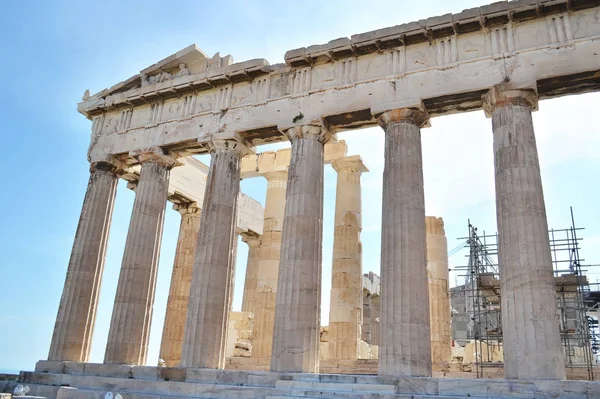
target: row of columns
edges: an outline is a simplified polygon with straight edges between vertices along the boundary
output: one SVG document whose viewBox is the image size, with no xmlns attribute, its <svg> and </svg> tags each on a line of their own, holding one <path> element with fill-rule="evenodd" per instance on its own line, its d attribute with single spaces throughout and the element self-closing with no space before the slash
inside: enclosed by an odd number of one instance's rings
<svg viewBox="0 0 600 399">
<path fill-rule="evenodd" d="M 147 354 L 152 315 L 165 209 L 165 204 L 168 193 L 170 170 L 175 163 L 173 158 L 158 153 L 144 153 L 137 156 L 141 164 L 140 180 L 135 189 L 136 193 L 117 288 L 105 355 L 105 363 L 146 364 Z"/>
<path fill-rule="evenodd" d="M 165 364 L 169 366 L 175 366 L 179 364 L 181 359 L 184 332 L 189 298 L 191 288 L 193 268 L 195 257 L 197 240 L 200 228 L 200 218 L 201 212 L 198 204 L 194 203 L 176 204 L 172 207 L 181 214 L 181 220 L 167 304 L 160 349 L 159 358 L 164 360 Z"/>
<path fill-rule="evenodd" d="M 544 203 L 531 112 L 538 104 L 533 90 L 502 90 L 495 88 L 483 97 L 485 112 L 492 117 L 493 131 L 505 354 L 505 377 L 563 379 L 565 375 L 557 318 Z M 321 256 L 323 204 L 323 145 L 332 137 L 325 125 L 311 124 L 287 129 L 286 133 L 292 144 L 289 176 L 274 176 L 269 183 L 272 198 L 265 211 L 270 223 L 255 250 L 261 252 L 260 260 L 250 262 L 255 269 L 248 284 L 247 309 L 260 316 L 257 328 L 269 331 L 273 317 L 273 341 L 257 343 L 261 356 L 271 354 L 271 370 L 289 372 L 318 372 L 321 283 Z M 385 110 L 376 115 L 385 133 L 381 269 L 380 376 L 427 376 L 432 374 L 423 176 L 420 129 L 428 123 L 428 113 L 422 104 Z M 235 227 L 241 158 L 247 151 L 238 141 L 222 140 L 211 143 L 211 160 L 192 272 L 180 361 L 182 367 L 224 368 L 225 336 L 231 304 L 235 248 Z M 105 358 L 106 363 L 145 364 L 168 179 L 174 160 L 157 151 L 137 156 L 142 166 L 117 292 Z M 118 173 L 106 163 L 94 164 L 76 237 L 49 356 L 51 360 L 87 361 Z M 337 285 L 360 269 L 360 197 L 350 195 L 337 203 L 332 300 L 337 312 L 332 320 L 334 350 L 342 357 L 351 352 L 360 335 L 352 319 L 359 317 L 360 301 L 343 290 L 355 282 Z M 340 182 L 352 188 L 363 170 L 355 164 L 337 175 Z M 184 288 L 190 272 L 188 259 L 180 283 Z M 181 328 L 181 314 L 173 328 Z"/>
<path fill-rule="evenodd" d="M 361 333 L 363 300 L 362 295 L 362 244 L 360 240 L 360 235 L 362 228 L 362 222 L 361 174 L 368 171 L 359 156 L 353 156 L 334 161 L 332 165 L 337 174 L 336 205 L 335 209 L 332 272 L 332 281 L 330 297 L 329 330 L 329 358 L 340 360 L 352 360 L 358 358 Z"/>
<path fill-rule="evenodd" d="M 275 316 L 276 298 L 278 290 L 278 280 L 284 215 L 286 200 L 286 189 L 288 177 L 288 172 L 270 172 L 264 175 L 267 181 L 267 189 L 264 214 L 263 233 L 261 239 L 253 242 L 247 241 L 249 248 L 249 257 L 247 265 L 246 280 L 242 305 L 242 311 L 254 313 L 254 324 L 252 346 L 252 356 L 261 359 L 267 359 L 271 356 Z"/>
<path fill-rule="evenodd" d="M 180 366 L 188 367 L 224 368 L 225 348 L 228 317 L 231 305 L 235 254 L 237 200 L 239 192 L 240 170 L 241 159 L 246 153 L 245 147 L 235 141 L 220 141 L 211 144 L 211 162 L 207 179 L 201 222 L 196 249 L 196 256 L 193 269 L 192 286 L 190 293 Z"/>
</svg>

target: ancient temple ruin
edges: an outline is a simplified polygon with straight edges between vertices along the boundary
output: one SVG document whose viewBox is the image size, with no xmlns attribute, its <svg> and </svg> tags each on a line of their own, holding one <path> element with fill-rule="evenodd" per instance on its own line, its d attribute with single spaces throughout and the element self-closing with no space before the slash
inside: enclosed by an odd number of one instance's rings
<svg viewBox="0 0 600 399">
<path fill-rule="evenodd" d="M 521 0 L 502 2 L 288 51 L 283 64 L 270 65 L 264 58 L 235 63 L 230 55 L 209 57 L 193 44 L 97 94 L 86 92 L 77 110 L 91 121 L 90 176 L 48 357 L 20 378 L 40 396 L 65 398 L 106 397 L 108 393 L 137 398 L 180 397 L 330 397 L 333 393 L 366 394 L 484 397 L 554 395 L 567 389 L 572 398 L 598 397 L 600 382 L 566 381 L 543 193 L 532 116 L 541 100 L 600 89 L 600 2 L 587 0 Z M 420 132 L 437 116 L 482 109 L 491 121 L 489 134 L 493 133 L 504 349 L 504 379 L 461 380 L 434 373 L 451 362 L 447 246 L 442 219 L 425 215 Z M 385 136 L 380 276 L 362 274 L 361 174 L 369 171 L 359 154 L 349 154 L 338 132 L 378 125 Z M 117 181 L 126 178 L 135 196 L 103 364 L 88 363 Z M 165 202 L 171 201 L 182 217 L 158 366 L 147 355 Z M 326 162 L 338 173 L 333 254 L 322 254 L 323 175 Z M 249 247 L 242 313 L 231 313 L 232 279 L 238 234 Z M 332 256 L 331 310 L 327 329 L 320 326 L 321 256 Z M 240 179 L 265 178 L 268 184 L 265 208 L 240 192 Z M 288 140 L 292 149 L 259 153 L 260 145 Z M 211 154 L 208 167 L 192 157 L 199 154 Z"/>
</svg>

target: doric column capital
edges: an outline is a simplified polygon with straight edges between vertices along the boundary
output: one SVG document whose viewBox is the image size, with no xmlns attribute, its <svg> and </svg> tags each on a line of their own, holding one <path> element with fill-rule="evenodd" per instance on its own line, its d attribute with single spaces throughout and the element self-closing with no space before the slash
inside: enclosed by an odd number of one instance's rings
<svg viewBox="0 0 600 399">
<path fill-rule="evenodd" d="M 521 105 L 529 107 L 533 110 L 538 110 L 538 98 L 536 90 L 532 88 L 520 89 L 516 89 L 499 86 L 495 86 L 482 96 L 483 106 L 484 111 L 487 117 L 490 117 L 497 108 L 504 107 L 510 105 Z"/>
<path fill-rule="evenodd" d="M 211 154 L 217 152 L 230 152 L 236 155 L 240 158 L 251 153 L 250 149 L 244 144 L 236 140 L 232 139 L 215 139 L 205 143 Z"/>
<path fill-rule="evenodd" d="M 426 109 L 422 104 L 418 106 L 392 109 L 381 113 L 377 115 L 377 120 L 380 126 L 385 129 L 390 124 L 405 122 L 406 123 L 412 123 L 420 128 L 429 126 L 429 115 Z"/>
<path fill-rule="evenodd" d="M 128 181 L 127 184 L 127 188 L 133 191 L 135 191 L 138 185 L 139 180 L 134 180 L 136 181 Z"/>
<path fill-rule="evenodd" d="M 133 151 L 128 155 L 136 159 L 142 164 L 151 162 L 158 164 L 163 165 L 170 169 L 176 166 L 180 165 L 174 157 L 169 155 L 166 155 L 163 149 L 159 147 L 154 147 L 146 149 Z"/>
<path fill-rule="evenodd" d="M 364 164 L 362 158 L 358 155 L 354 155 L 334 160 L 331 164 L 335 171 L 339 173 L 340 171 L 345 170 L 359 172 L 361 173 L 370 171 Z"/>
<path fill-rule="evenodd" d="M 120 169 L 120 168 L 110 162 L 106 161 L 100 161 L 98 162 L 94 162 L 90 163 L 90 173 L 92 173 L 98 171 L 106 172 L 114 174 L 117 174 Z"/>
<path fill-rule="evenodd" d="M 291 142 L 295 141 L 297 139 L 309 139 L 316 140 L 324 144 L 328 142 L 333 136 L 329 129 L 324 124 L 320 125 L 310 125 L 306 124 L 308 125 L 297 126 L 287 129 L 285 133 Z"/>
<path fill-rule="evenodd" d="M 244 232 L 243 232 L 239 235 L 242 237 L 242 241 L 246 243 L 249 247 L 252 247 L 260 245 L 262 236 L 258 234 L 248 231 Z"/>
<path fill-rule="evenodd" d="M 198 202 L 187 202 L 185 203 L 177 203 L 173 205 L 173 209 L 178 212 L 183 216 L 188 215 L 199 214 L 201 210 L 197 203 Z"/>
<path fill-rule="evenodd" d="M 264 178 L 269 182 L 277 180 L 284 180 L 286 181 L 288 177 L 288 172 L 286 171 L 271 171 L 273 172 L 268 172 L 263 174 Z"/>
<path fill-rule="evenodd" d="M 90 162 L 90 174 L 98 171 L 113 174 L 117 176 L 120 176 L 126 173 L 127 165 L 112 157 L 108 157 L 102 160 L 98 160 Z"/>
</svg>

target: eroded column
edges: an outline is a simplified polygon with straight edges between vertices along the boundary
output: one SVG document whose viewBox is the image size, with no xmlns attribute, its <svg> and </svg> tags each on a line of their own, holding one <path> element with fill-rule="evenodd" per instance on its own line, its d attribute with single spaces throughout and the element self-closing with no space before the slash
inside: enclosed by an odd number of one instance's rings
<svg viewBox="0 0 600 399">
<path fill-rule="evenodd" d="M 451 313 L 448 282 L 449 276 L 447 242 L 445 234 L 443 218 L 426 216 L 427 263 L 429 294 L 431 340 L 432 368 L 436 371 L 447 370 L 450 361 L 452 356 L 451 351 Z"/>
<path fill-rule="evenodd" d="M 330 136 L 327 130 L 321 126 L 306 125 L 292 128 L 286 132 L 292 144 L 292 150 L 287 188 L 280 263 L 277 289 L 275 319 L 271 364 L 271 371 L 288 372 L 318 372 L 319 362 L 319 342 L 321 282 L 324 152 L 323 146 Z"/>
<path fill-rule="evenodd" d="M 248 150 L 238 142 L 231 140 L 218 140 L 210 143 L 211 149 L 211 163 L 207 180 L 193 271 L 191 290 L 182 349 L 181 366 L 188 367 L 223 368 L 225 360 L 225 341 L 229 315 L 231 282 L 234 270 L 237 211 L 237 201 L 240 185 L 240 159 Z"/>
<path fill-rule="evenodd" d="M 492 118 L 494 142 L 495 177 L 501 289 L 501 299 L 505 377 L 512 379 L 565 379 L 565 371 L 557 311 L 555 284 L 553 275 L 546 214 L 540 170 L 531 112 L 537 107 L 537 96 L 533 90 L 503 90 L 494 88 L 484 96 L 484 109 Z"/>
<path fill-rule="evenodd" d="M 68 267 L 66 279 L 55 325 L 48 358 L 49 360 L 83 362 L 88 362 L 95 321 L 107 245 L 118 179 L 115 166 L 106 162 L 91 164 L 90 176 Z"/>
<path fill-rule="evenodd" d="M 172 207 L 181 214 L 181 221 L 174 262 L 163 329 L 159 358 L 163 359 L 167 367 L 175 367 L 179 365 L 181 358 L 181 354 L 187 310 L 190 293 L 191 280 L 200 223 L 200 209 L 194 201 L 193 203 L 176 204 Z"/>
<path fill-rule="evenodd" d="M 359 156 L 353 156 L 335 160 L 332 165 L 338 174 L 337 185 L 332 270 L 332 285 L 330 299 L 329 330 L 329 358 L 337 360 L 350 360 L 357 359 L 361 333 L 362 315 L 362 245 L 360 239 L 360 233 L 362 229 L 361 206 L 361 189 L 360 180 L 361 174 L 367 170 Z"/>
<path fill-rule="evenodd" d="M 173 158 L 163 155 L 161 149 L 135 155 L 141 164 L 140 180 L 137 185 L 135 199 L 122 262 L 112 316 L 104 362 L 109 363 L 144 365 L 146 361 L 155 292 L 156 279 L 169 181 L 170 169 L 175 163 Z"/>
<path fill-rule="evenodd" d="M 282 232 L 286 199 L 287 172 L 272 172 L 266 174 L 267 184 L 267 191 L 265 207 L 264 225 L 257 272 L 256 290 L 254 294 L 254 305 L 251 310 L 254 314 L 254 324 L 252 357 L 270 359 L 272 350 L 277 288 L 282 240 Z"/>
<path fill-rule="evenodd" d="M 252 233 L 241 233 L 242 241 L 248 245 L 248 254 L 242 302 L 242 312 L 253 312 L 254 307 L 254 297 L 257 287 L 258 263 L 260 259 L 260 248 L 261 238 L 259 235 Z"/>
<path fill-rule="evenodd" d="M 382 243 L 381 258 L 381 308 L 379 354 L 379 374 L 386 376 L 431 376 L 431 357 L 426 249 L 423 174 L 420 129 L 428 121 L 428 116 L 423 107 L 395 109 L 381 114 L 377 120 L 385 130 L 385 161 L 383 181 Z"/>
</svg>

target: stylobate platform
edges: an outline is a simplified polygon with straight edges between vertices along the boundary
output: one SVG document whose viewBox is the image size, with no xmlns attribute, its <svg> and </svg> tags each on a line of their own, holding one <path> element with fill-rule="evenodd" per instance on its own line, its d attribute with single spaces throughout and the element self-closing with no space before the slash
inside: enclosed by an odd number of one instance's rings
<svg viewBox="0 0 600 399">
<path fill-rule="evenodd" d="M 178 368 L 40 361 L 33 372 L 21 372 L 19 383 L 26 384 L 32 389 L 29 395 L 52 399 L 105 398 L 106 393 L 119 394 L 125 399 L 234 398 L 280 398 L 291 397 L 324 398 L 437 398 L 588 398 L 600 399 L 600 381 L 513 380 L 401 377 L 396 378 L 367 375 L 313 374 L 188 368 Z M 17 383 L 4 383 L 4 391 L 10 391 Z"/>
</svg>

